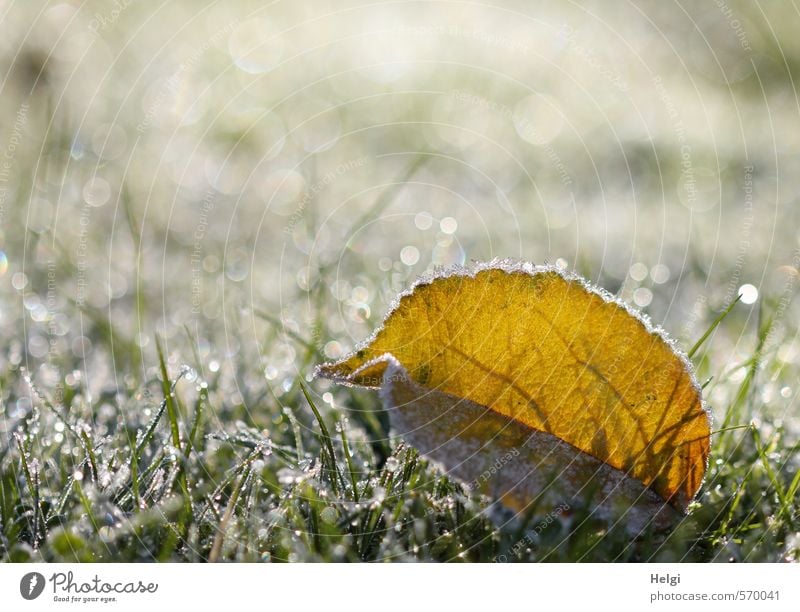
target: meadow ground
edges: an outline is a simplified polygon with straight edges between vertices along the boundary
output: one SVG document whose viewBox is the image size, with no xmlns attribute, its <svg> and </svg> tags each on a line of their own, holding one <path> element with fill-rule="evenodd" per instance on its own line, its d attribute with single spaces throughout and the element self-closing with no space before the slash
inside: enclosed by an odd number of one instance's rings
<svg viewBox="0 0 800 612">
<path fill-rule="evenodd" d="M 0 2 L 0 329 L 0 561 L 22 561 L 795 561 L 800 551 L 799 375 L 800 186 L 797 11 L 790 4 L 637 2 L 606 15 L 601 6 L 449 3 L 279 3 L 267 6 L 244 2 L 114 3 Z M 499 256 L 560 264 L 591 279 L 662 324 L 686 351 L 704 339 L 692 357 L 715 420 L 709 472 L 691 512 L 669 531 L 628 534 L 592 519 L 590 503 L 564 511 L 538 506 L 510 523 L 495 501 L 469 492 L 392 435 L 376 394 L 312 379 L 314 365 L 343 355 L 377 326 L 397 294 L 427 270 Z"/>
</svg>

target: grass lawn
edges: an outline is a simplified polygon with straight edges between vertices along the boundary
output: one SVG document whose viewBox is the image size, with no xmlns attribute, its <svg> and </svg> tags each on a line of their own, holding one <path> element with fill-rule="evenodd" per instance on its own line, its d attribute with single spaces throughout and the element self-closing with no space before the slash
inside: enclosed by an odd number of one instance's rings
<svg viewBox="0 0 800 612">
<path fill-rule="evenodd" d="M 769 361 L 757 353 L 748 361 L 744 380 L 712 379 L 709 385 L 730 385 L 733 401 L 725 408 L 726 425 L 744 425 L 715 434 L 708 475 L 690 514 L 669 532 L 643 533 L 631 540 L 621 525 L 614 529 L 591 518 L 592 503 L 563 512 L 533 507 L 526 516 L 513 519 L 491 500 L 468 494 L 460 484 L 447 478 L 409 447 L 389 435 L 375 395 L 344 388 L 320 397 L 313 384 L 295 377 L 279 397 L 269 383 L 255 396 L 236 402 L 220 383 L 221 376 L 198 361 L 196 343 L 188 330 L 172 364 L 160 360 L 148 381 L 86 402 L 80 370 L 72 373 L 65 385 L 49 388 L 34 382 L 21 366 L 4 371 L 3 390 L 10 390 L 6 426 L 11 444 L 2 446 L 2 557 L 7 560 L 86 561 L 408 561 L 793 561 L 800 546 L 796 500 L 800 479 L 797 442 L 791 442 L 782 423 L 752 420 L 760 382 L 770 370 Z M 308 370 L 318 356 L 313 344 L 295 339 Z"/>
<path fill-rule="evenodd" d="M 0 469 L 0 561 L 474 561 L 796 561 L 800 550 L 800 403 L 800 301 L 800 165 L 797 154 L 800 66 L 798 14 L 782 3 L 683 3 L 680 10 L 637 2 L 601 16 L 573 3 L 464 3 L 384 4 L 211 2 L 129 3 L 112 11 L 105 2 L 54 3 L 6 2 L 0 9 Z M 592 518 L 592 501 L 561 508 L 531 506 L 525 516 L 512 516 L 497 501 L 469 491 L 393 434 L 377 394 L 312 378 L 315 365 L 344 356 L 377 326 L 397 295 L 427 271 L 497 257 L 560 265 L 583 275 L 663 326 L 692 358 L 714 419 L 710 462 L 704 483 L 688 514 L 668 530 L 631 534 Z"/>
</svg>

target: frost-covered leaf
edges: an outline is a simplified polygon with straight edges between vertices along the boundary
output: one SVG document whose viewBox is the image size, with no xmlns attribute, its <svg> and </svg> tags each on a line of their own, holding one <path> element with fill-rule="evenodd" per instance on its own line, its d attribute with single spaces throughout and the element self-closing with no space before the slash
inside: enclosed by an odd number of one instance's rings
<svg viewBox="0 0 800 612">
<path fill-rule="evenodd" d="M 521 509 L 545 494 L 554 502 L 579 498 L 594 490 L 598 514 L 611 516 L 635 505 L 639 517 L 665 516 L 664 501 L 675 510 L 685 511 L 703 481 L 710 444 L 710 421 L 689 362 L 660 329 L 584 280 L 550 267 L 496 260 L 469 270 L 459 268 L 422 280 L 402 296 L 379 330 L 357 351 L 341 361 L 320 366 L 317 373 L 343 383 L 378 388 L 396 429 L 421 451 L 444 465 L 453 475 L 471 484 L 480 481 L 488 466 L 503 463 L 478 484 L 512 508 Z"/>
</svg>

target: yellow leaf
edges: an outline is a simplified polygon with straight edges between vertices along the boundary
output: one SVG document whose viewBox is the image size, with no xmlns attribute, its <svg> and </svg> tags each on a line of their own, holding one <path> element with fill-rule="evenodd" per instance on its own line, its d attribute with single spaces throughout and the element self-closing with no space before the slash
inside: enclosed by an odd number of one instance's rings
<svg viewBox="0 0 800 612">
<path fill-rule="evenodd" d="M 370 340 L 346 359 L 318 367 L 318 374 L 348 384 L 379 388 L 395 428 L 424 453 L 439 461 L 457 477 L 473 484 L 489 465 L 497 468 L 478 484 L 512 508 L 521 509 L 554 484 L 573 498 L 595 486 L 607 506 L 637 502 L 650 504 L 655 515 L 664 502 L 684 512 L 704 478 L 710 444 L 710 420 L 689 362 L 660 329 L 580 278 L 549 267 L 497 260 L 468 270 L 460 269 L 423 280 L 405 294 Z M 514 448 L 518 453 L 503 464 L 501 459 Z"/>
</svg>

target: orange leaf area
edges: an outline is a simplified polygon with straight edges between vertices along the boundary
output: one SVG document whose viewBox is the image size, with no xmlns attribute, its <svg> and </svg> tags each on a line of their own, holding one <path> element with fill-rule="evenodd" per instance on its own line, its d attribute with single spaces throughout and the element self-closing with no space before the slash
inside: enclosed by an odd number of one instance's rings
<svg viewBox="0 0 800 612">
<path fill-rule="evenodd" d="M 339 362 L 319 366 L 318 374 L 349 384 L 381 388 L 385 405 L 395 412 L 392 423 L 401 434 L 425 440 L 420 450 L 428 454 L 454 440 L 464 443 L 523 449 L 525 461 L 512 462 L 540 475 L 536 478 L 504 468 L 494 484 L 508 480 L 509 486 L 490 491 L 513 507 L 535 496 L 548 485 L 542 479 L 555 472 L 573 488 L 587 488 L 579 475 L 603 474 L 598 488 L 620 489 L 622 479 L 635 479 L 648 496 L 653 491 L 676 510 L 685 511 L 704 478 L 710 446 L 710 422 L 689 362 L 660 331 L 653 328 L 648 321 L 582 279 L 550 267 L 495 261 L 473 269 L 450 271 L 419 283 L 401 298 L 374 336 L 359 350 Z M 451 454 L 445 464 L 468 464 L 469 450 Z M 459 469 L 458 477 L 469 482 L 480 465 Z M 625 484 L 626 497 L 645 494 Z"/>
</svg>

